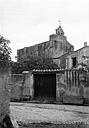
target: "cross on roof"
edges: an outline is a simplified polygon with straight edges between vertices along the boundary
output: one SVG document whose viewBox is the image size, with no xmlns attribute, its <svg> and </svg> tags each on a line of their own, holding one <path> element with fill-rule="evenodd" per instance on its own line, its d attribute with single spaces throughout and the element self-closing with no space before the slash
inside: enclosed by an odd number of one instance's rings
<svg viewBox="0 0 89 128">
<path fill-rule="evenodd" d="M 59 22 L 59 26 L 61 26 L 61 20 L 57 21 Z"/>
</svg>

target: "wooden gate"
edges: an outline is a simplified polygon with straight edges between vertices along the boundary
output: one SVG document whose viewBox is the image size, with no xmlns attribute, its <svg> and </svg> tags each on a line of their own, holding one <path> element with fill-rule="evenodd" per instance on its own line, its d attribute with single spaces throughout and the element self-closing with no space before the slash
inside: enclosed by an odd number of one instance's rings
<svg viewBox="0 0 89 128">
<path fill-rule="evenodd" d="M 34 96 L 37 97 L 45 97 L 56 98 L 56 74 L 34 74 Z"/>
</svg>

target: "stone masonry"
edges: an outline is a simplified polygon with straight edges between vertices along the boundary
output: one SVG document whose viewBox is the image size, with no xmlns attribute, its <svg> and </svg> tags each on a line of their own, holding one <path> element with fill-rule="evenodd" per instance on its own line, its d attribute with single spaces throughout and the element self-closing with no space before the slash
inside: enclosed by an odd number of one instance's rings
<svg viewBox="0 0 89 128">
<path fill-rule="evenodd" d="M 17 60 L 20 61 L 23 59 L 24 60 L 25 58 L 25 60 L 29 58 L 31 55 L 31 57 L 35 57 L 39 56 L 38 57 L 42 56 L 46 57 L 53 58 L 55 63 L 57 63 L 59 66 L 59 62 L 57 59 L 57 62 L 55 58 L 59 57 L 66 53 L 71 53 L 69 52 L 74 51 L 74 49 L 73 45 L 70 44 L 67 40 L 67 38 L 64 34 L 64 32 L 61 26 L 59 26 L 56 30 L 56 34 L 53 34 L 49 36 L 49 41 L 48 41 L 34 45 L 29 47 L 25 47 L 22 49 L 17 50 Z"/>
</svg>

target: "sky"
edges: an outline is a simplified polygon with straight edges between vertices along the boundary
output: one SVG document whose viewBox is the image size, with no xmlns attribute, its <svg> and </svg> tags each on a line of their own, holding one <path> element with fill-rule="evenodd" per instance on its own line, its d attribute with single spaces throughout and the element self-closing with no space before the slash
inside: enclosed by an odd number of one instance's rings
<svg viewBox="0 0 89 128">
<path fill-rule="evenodd" d="M 61 25 L 65 33 L 65 36 L 67 36 L 67 40 L 73 45 L 74 45 L 75 49 L 76 50 L 84 46 L 84 42 L 87 42 L 88 46 L 89 44 L 89 0 L 0 0 L 0 35 L 1 35 L 10 40 L 10 46 L 12 50 L 12 55 L 11 53 L 12 60 L 16 61 L 15 60 L 15 56 L 17 56 L 17 49 L 22 49 L 20 48 L 26 47 L 37 44 L 43 42 L 48 41 L 49 39 L 49 35 L 54 34 L 55 34 L 55 29 L 58 28 L 59 24 L 59 20 L 61 20 Z"/>
</svg>

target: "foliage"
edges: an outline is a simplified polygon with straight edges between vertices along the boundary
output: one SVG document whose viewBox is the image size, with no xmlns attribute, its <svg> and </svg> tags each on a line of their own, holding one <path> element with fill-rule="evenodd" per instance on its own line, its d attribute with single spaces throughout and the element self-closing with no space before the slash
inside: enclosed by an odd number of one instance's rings
<svg viewBox="0 0 89 128">
<path fill-rule="evenodd" d="M 9 46 L 10 41 L 6 39 L 2 36 L 0 34 L 0 69 L 8 69 L 11 59 L 10 55 L 11 51 L 11 48 Z"/>
<path fill-rule="evenodd" d="M 22 62 L 13 62 L 12 65 L 12 73 L 22 73 L 23 71 L 37 69 L 54 69 L 59 67 L 53 62 L 52 58 L 38 57 L 29 57 L 29 59 L 21 61 Z"/>
</svg>

